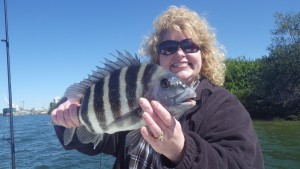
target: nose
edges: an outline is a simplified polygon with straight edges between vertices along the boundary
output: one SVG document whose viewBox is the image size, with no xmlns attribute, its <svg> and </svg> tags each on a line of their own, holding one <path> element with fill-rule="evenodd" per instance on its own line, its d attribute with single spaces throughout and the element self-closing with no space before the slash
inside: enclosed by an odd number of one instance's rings
<svg viewBox="0 0 300 169">
<path fill-rule="evenodd" d="M 186 56 L 186 53 L 182 50 L 183 49 L 179 46 L 176 52 L 175 53 L 176 55 L 181 56 Z"/>
</svg>

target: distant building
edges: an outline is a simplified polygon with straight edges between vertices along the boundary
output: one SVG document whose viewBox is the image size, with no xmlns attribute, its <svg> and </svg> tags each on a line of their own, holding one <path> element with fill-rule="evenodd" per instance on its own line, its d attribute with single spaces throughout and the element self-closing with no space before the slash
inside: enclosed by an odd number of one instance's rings
<svg viewBox="0 0 300 169">
<path fill-rule="evenodd" d="M 59 102 L 61 99 L 62 98 L 58 96 L 54 98 L 53 101 L 55 104 Z"/>
</svg>

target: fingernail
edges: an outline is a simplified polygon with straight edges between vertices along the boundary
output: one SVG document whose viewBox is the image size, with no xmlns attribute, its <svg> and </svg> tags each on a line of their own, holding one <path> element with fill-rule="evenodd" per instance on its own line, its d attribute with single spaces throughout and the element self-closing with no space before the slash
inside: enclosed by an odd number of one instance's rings
<svg viewBox="0 0 300 169">
<path fill-rule="evenodd" d="M 158 101 L 152 100 L 151 103 L 153 106 L 157 106 L 158 103 L 156 102 Z"/>
<path fill-rule="evenodd" d="M 142 115 L 143 117 L 146 113 L 147 115 L 147 112 L 143 112 Z"/>
<path fill-rule="evenodd" d="M 144 104 L 145 100 L 144 98 L 140 98 L 139 100 L 139 104 L 142 105 Z"/>
</svg>

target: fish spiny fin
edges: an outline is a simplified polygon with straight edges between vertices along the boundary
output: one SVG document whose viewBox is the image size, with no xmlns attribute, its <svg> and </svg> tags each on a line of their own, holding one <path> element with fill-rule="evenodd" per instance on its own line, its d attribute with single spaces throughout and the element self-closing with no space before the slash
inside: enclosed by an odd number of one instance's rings
<svg viewBox="0 0 300 169">
<path fill-rule="evenodd" d="M 129 52 L 125 50 L 127 58 L 132 58 L 130 60 L 132 64 L 140 64 L 141 62 L 136 54 L 134 55 L 136 56 L 132 56 Z"/>
<path fill-rule="evenodd" d="M 66 92 L 65 92 L 64 96 L 68 98 L 68 100 L 73 101 L 80 102 L 80 101 L 83 97 L 87 89 L 89 88 L 105 77 L 109 75 L 113 72 L 128 66 L 140 64 L 141 63 L 137 55 L 134 56 L 130 54 L 127 50 L 125 55 L 118 51 L 117 50 L 118 56 L 117 56 L 110 54 L 116 59 L 115 61 L 104 58 L 104 63 L 102 63 L 104 67 L 100 67 L 96 66 L 97 67 L 97 71 L 92 71 L 92 75 L 88 75 L 88 78 L 84 79 L 80 82 L 74 84 L 67 88 Z"/>
<path fill-rule="evenodd" d="M 79 141 L 84 144 L 94 143 L 94 150 L 98 144 L 102 141 L 103 135 L 104 134 L 95 134 L 91 133 L 87 130 L 85 126 L 81 126 L 77 128 L 76 133 Z"/>
<path fill-rule="evenodd" d="M 98 78 L 101 79 L 104 77 L 105 77 L 105 75 L 100 73 L 96 71 L 93 71 L 93 76 Z"/>
<path fill-rule="evenodd" d="M 121 52 L 117 51 L 118 55 L 119 56 L 116 56 L 112 54 L 111 55 L 116 59 L 116 63 L 119 65 L 123 65 L 123 67 L 129 66 L 132 65 L 140 64 L 141 63 L 139 57 L 138 59 L 137 55 L 133 56 L 128 52 L 126 50 L 126 55 L 122 54 Z"/>
<path fill-rule="evenodd" d="M 66 128 L 64 132 L 63 139 L 65 147 L 66 146 L 71 142 L 75 132 L 76 128 Z"/>
</svg>

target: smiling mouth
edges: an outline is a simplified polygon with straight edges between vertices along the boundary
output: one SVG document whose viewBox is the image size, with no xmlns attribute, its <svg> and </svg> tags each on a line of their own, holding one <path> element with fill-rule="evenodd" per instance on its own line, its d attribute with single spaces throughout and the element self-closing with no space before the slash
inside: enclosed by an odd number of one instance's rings
<svg viewBox="0 0 300 169">
<path fill-rule="evenodd" d="M 185 62 L 181 63 L 178 63 L 172 64 L 172 67 L 180 67 L 178 68 L 183 67 L 193 66 L 189 63 Z"/>
</svg>

